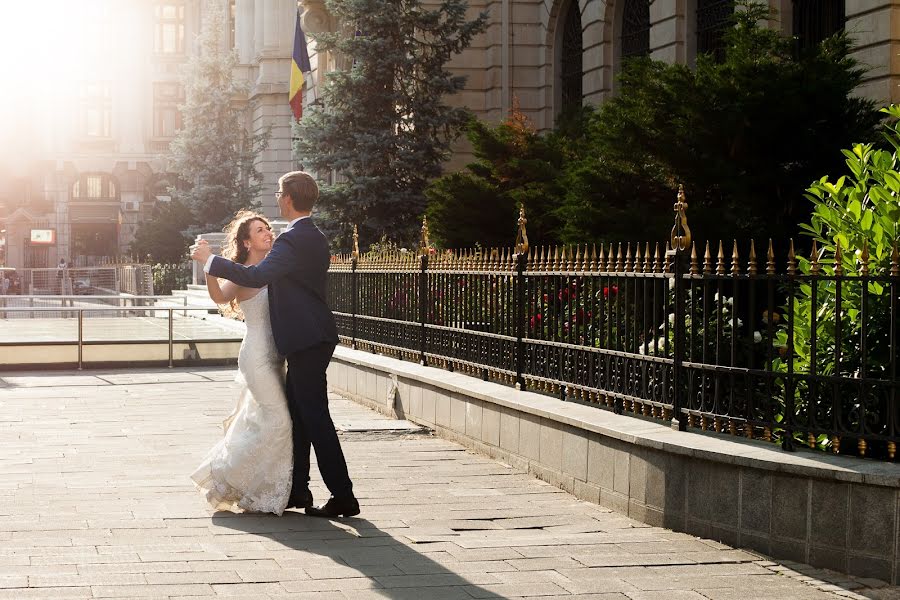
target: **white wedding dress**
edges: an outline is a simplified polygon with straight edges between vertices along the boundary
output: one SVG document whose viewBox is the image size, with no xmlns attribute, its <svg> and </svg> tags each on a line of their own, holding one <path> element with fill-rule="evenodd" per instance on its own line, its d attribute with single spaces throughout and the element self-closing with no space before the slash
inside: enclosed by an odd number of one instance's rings
<svg viewBox="0 0 900 600">
<path fill-rule="evenodd" d="M 292 484 L 292 425 L 284 389 L 284 360 L 276 350 L 270 322 L 267 288 L 263 288 L 254 297 L 239 303 L 245 317 L 246 333 L 239 351 L 237 382 L 242 386 L 236 408 L 224 423 L 225 437 L 213 447 L 191 477 L 214 509 L 238 512 L 269 512 L 281 515 L 287 504 Z"/>
</svg>

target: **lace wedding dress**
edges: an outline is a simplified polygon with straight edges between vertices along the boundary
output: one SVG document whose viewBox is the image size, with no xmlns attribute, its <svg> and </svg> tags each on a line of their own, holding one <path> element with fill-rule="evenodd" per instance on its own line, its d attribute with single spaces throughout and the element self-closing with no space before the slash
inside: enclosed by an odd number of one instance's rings
<svg viewBox="0 0 900 600">
<path fill-rule="evenodd" d="M 224 422 L 225 436 L 210 451 L 191 477 L 215 510 L 282 513 L 286 507 L 292 484 L 292 424 L 284 391 L 284 361 L 276 350 L 270 323 L 267 287 L 253 297 L 240 303 L 245 318 L 246 333 L 239 352 L 237 381 L 242 387 L 236 408 Z"/>
</svg>

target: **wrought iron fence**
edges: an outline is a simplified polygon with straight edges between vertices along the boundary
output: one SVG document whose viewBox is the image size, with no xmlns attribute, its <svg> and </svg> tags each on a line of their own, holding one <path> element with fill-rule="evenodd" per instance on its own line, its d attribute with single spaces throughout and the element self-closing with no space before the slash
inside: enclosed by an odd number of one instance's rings
<svg viewBox="0 0 900 600">
<path fill-rule="evenodd" d="M 342 342 L 353 347 L 458 371 L 592 405 L 670 422 L 679 429 L 694 428 L 777 442 L 789 450 L 799 443 L 830 452 L 894 459 L 898 434 L 897 367 L 900 267 L 896 243 L 892 255 L 875 261 L 864 248 L 827 257 L 814 246 L 809 259 L 797 257 L 792 243 L 780 270 L 771 241 L 764 257 L 758 258 L 755 243 L 700 247 L 691 243 L 682 195 L 676 205 L 677 222 L 669 243 L 529 248 L 523 214 L 516 248 L 437 252 L 428 245 L 425 225 L 420 252 L 335 256 L 331 263 L 330 292 Z"/>
<path fill-rule="evenodd" d="M 153 289 L 156 294 L 164 295 L 171 294 L 173 290 L 182 290 L 187 289 L 187 286 L 192 283 L 193 273 L 192 262 L 185 262 L 183 263 L 158 263 L 151 266 L 152 273 Z"/>
</svg>

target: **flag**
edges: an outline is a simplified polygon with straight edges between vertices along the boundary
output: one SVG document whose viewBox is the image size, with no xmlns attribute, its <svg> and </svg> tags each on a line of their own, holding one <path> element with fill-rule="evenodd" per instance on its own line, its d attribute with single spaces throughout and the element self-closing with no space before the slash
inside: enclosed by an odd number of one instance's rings
<svg viewBox="0 0 900 600">
<path fill-rule="evenodd" d="M 311 66 L 307 48 L 306 38 L 302 29 L 299 9 L 297 12 L 292 59 L 290 83 L 289 102 L 295 119 L 299 121 L 302 116 L 302 92 L 304 81 L 304 73 L 311 72 Z"/>
</svg>

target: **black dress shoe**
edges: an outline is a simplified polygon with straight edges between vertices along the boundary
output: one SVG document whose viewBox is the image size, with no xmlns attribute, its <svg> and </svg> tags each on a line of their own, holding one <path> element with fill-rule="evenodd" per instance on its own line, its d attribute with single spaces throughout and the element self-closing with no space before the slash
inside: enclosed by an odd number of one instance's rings
<svg viewBox="0 0 900 600">
<path fill-rule="evenodd" d="M 306 514 L 312 516 L 333 518 L 342 516 L 347 517 L 358 515 L 360 511 L 359 503 L 355 497 L 351 496 L 346 498 L 330 498 L 328 502 L 320 507 L 310 507 L 306 509 Z"/>
<path fill-rule="evenodd" d="M 309 509 L 313 507 L 313 497 L 310 491 L 308 490 L 296 495 L 292 494 L 289 498 L 286 508 Z"/>
</svg>

